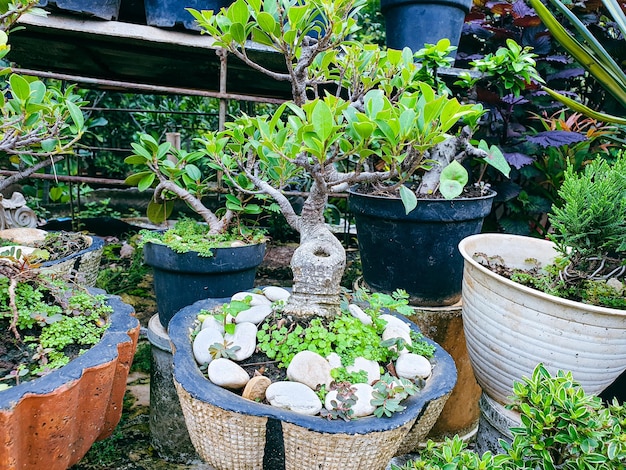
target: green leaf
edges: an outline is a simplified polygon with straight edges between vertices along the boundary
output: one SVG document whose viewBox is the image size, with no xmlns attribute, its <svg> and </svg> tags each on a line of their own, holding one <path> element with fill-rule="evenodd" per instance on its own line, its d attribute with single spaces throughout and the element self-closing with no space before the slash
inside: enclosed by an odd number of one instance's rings
<svg viewBox="0 0 626 470">
<path fill-rule="evenodd" d="M 14 97 L 21 101 L 26 101 L 30 96 L 31 89 L 29 83 L 26 79 L 21 76 L 16 74 L 12 74 L 9 79 L 10 84 L 12 93 Z"/>
<path fill-rule="evenodd" d="M 145 157 L 141 155 L 131 155 L 127 157 L 124 160 L 125 163 L 131 165 L 145 164 L 146 162 L 146 157 Z"/>
<path fill-rule="evenodd" d="M 173 211 L 174 205 L 174 201 L 166 201 L 163 203 L 158 203 L 151 200 L 147 208 L 147 217 L 151 222 L 156 224 L 160 224 L 167 220 Z"/>
<path fill-rule="evenodd" d="M 80 108 L 74 103 L 72 101 L 66 100 L 65 104 L 66 104 L 72 120 L 77 128 L 81 131 L 84 126 L 84 117 L 82 112 Z"/>
<path fill-rule="evenodd" d="M 185 171 L 186 173 L 192 180 L 197 181 L 201 179 L 202 178 L 202 174 L 198 167 L 192 164 L 187 164 L 185 167 Z"/>
<path fill-rule="evenodd" d="M 495 145 L 489 146 L 483 139 L 479 143 L 478 148 L 483 150 L 489 155 L 485 158 L 485 162 L 495 168 L 508 178 L 510 173 L 511 168 L 506 159 L 499 148 Z"/>
<path fill-rule="evenodd" d="M 137 186 L 137 185 L 146 175 L 151 174 L 153 174 L 149 171 L 142 171 L 144 172 L 139 172 L 131 175 L 126 178 L 124 182 L 126 185 L 133 186 Z"/>
<path fill-rule="evenodd" d="M 405 213 L 408 214 L 416 208 L 417 204 L 417 198 L 415 193 L 405 186 L 401 185 L 399 190 L 400 196 L 403 204 L 405 208 Z"/>
<path fill-rule="evenodd" d="M 468 174 L 464 167 L 457 161 L 453 160 L 450 164 L 443 169 L 440 178 L 440 193 L 447 199 L 452 199 L 460 195 L 468 181 Z"/>
<path fill-rule="evenodd" d="M 273 34 L 277 25 L 276 21 L 272 15 L 266 12 L 260 12 L 257 16 L 257 22 L 263 31 L 268 34 Z"/>
<path fill-rule="evenodd" d="M 244 0 L 236 0 L 228 9 L 226 15 L 231 21 L 233 23 L 239 23 L 243 25 L 247 24 L 249 19 L 249 12 L 247 4 Z"/>
<path fill-rule="evenodd" d="M 334 116 L 329 106 L 323 101 L 318 101 L 313 110 L 311 116 L 313 126 L 315 131 L 322 141 L 326 141 L 333 131 Z"/>
<path fill-rule="evenodd" d="M 59 201 L 62 197 L 65 191 L 65 189 L 61 187 L 51 187 L 49 191 L 49 195 L 51 200 L 55 202 Z"/>
<path fill-rule="evenodd" d="M 243 44 L 247 39 L 244 26 L 240 23 L 233 23 L 230 27 L 229 31 L 234 41 L 239 44 Z"/>
<path fill-rule="evenodd" d="M 50 139 L 46 139 L 41 142 L 41 147 L 44 152 L 53 152 L 58 142 L 58 140 L 53 138 L 48 138 Z"/>
<path fill-rule="evenodd" d="M 137 186 L 139 191 L 143 191 L 151 187 L 151 186 L 155 179 L 155 175 L 152 173 L 150 173 L 146 175 L 138 182 Z"/>
</svg>

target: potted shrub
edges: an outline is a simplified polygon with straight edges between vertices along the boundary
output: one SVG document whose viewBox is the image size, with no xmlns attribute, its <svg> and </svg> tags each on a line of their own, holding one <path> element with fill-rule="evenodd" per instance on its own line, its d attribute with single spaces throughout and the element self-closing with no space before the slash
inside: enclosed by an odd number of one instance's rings
<svg viewBox="0 0 626 470">
<path fill-rule="evenodd" d="M 466 449 L 467 445 L 456 437 L 438 445 L 431 441 L 416 460 L 410 461 L 401 466 L 392 466 L 392 470 L 406 470 L 451 468 L 505 470 L 524 468 L 554 469 L 559 468 L 589 468 L 610 470 L 623 468 L 626 457 L 626 446 L 622 439 L 625 432 L 626 407 L 615 402 L 606 405 L 596 396 L 586 393 L 575 380 L 571 372 L 557 371 L 552 377 L 543 364 L 538 364 L 531 375 L 514 384 L 512 408 L 519 413 L 521 424 L 511 430 L 513 437 L 512 442 L 501 442 L 504 452 L 498 456 L 488 452 L 481 455 L 472 450 Z"/>
<path fill-rule="evenodd" d="M 248 229 L 239 219 L 240 215 L 255 215 L 261 211 L 260 206 L 236 188 L 226 196 L 225 207 L 220 210 L 220 215 L 204 205 L 202 199 L 212 185 L 212 175 L 204 175 L 197 165 L 204 155 L 200 152 L 190 152 L 174 149 L 168 141 L 160 144 L 149 135 L 142 135 L 139 143 L 132 143 L 135 153 L 125 159 L 126 163 L 135 165 L 141 170 L 126 179 L 127 184 L 137 185 L 141 192 L 155 185 L 153 200 L 148 207 L 148 216 L 152 221 L 161 222 L 171 214 L 173 199 L 181 199 L 202 218 L 203 225 L 190 219 L 178 221 L 172 228 L 159 232 L 142 231 L 144 240 L 143 247 L 144 261 L 154 269 L 154 285 L 160 322 L 166 328 L 176 311 L 201 299 L 214 297 L 221 298 L 253 287 L 256 269 L 263 259 L 265 252 L 265 241 L 261 231 Z"/>
<path fill-rule="evenodd" d="M 119 299 L 69 283 L 62 277 L 44 273 L 30 266 L 31 255 L 24 255 L 18 247 L 0 257 L 0 292 L 3 356 L 0 375 L 0 441 L 2 445 L 0 465 L 6 468 L 34 468 L 44 466 L 55 469 L 65 469 L 80 460 L 94 442 L 110 435 L 120 419 L 127 375 L 135 350 L 139 333 L 139 324 L 132 308 Z"/>
<path fill-rule="evenodd" d="M 597 394 L 612 383 L 626 368 L 626 305 L 624 284 L 625 276 L 626 196 L 624 192 L 626 158 L 623 152 L 611 165 L 599 157 L 588 165 L 580 175 L 568 170 L 559 193 L 564 202 L 563 207 L 554 207 L 550 219 L 555 231 L 550 237 L 551 241 L 503 234 L 485 234 L 472 236 L 463 240 L 459 247 L 465 261 L 463 288 L 463 318 L 469 354 L 478 382 L 485 392 L 498 403 L 507 404 L 507 395 L 514 381 L 531 371 L 536 363 L 543 362 L 549 370 L 563 369 L 573 371 L 586 393 Z"/>
</svg>

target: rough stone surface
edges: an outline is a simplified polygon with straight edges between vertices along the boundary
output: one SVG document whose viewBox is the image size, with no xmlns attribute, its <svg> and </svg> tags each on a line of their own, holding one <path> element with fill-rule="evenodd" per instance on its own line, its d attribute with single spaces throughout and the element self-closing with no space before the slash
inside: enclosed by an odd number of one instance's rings
<svg viewBox="0 0 626 470">
<path fill-rule="evenodd" d="M 234 352 L 234 359 L 237 361 L 241 361 L 248 358 L 254 353 L 256 346 L 257 327 L 254 323 L 247 322 L 243 323 L 240 323 L 236 325 L 234 334 L 225 333 L 224 338 L 230 347 L 239 346 L 240 349 Z"/>
<path fill-rule="evenodd" d="M 411 353 L 399 355 L 395 365 L 396 372 L 399 377 L 410 379 L 427 379 L 432 374 L 432 367 L 429 360 L 423 356 Z"/>
<path fill-rule="evenodd" d="M 208 368 L 208 378 L 215 384 L 222 387 L 230 389 L 241 389 L 248 383 L 249 377 L 245 370 L 240 366 L 231 360 L 224 358 L 219 358 L 210 362 Z"/>
<path fill-rule="evenodd" d="M 302 383 L 282 381 L 273 383 L 266 389 L 266 399 L 274 406 L 307 415 L 315 415 L 319 413 L 322 408 L 322 404 L 314 391 Z"/>
<path fill-rule="evenodd" d="M 371 325 L 372 324 L 372 320 L 370 316 L 365 313 L 358 305 L 354 304 L 349 304 L 348 309 L 351 314 L 351 315 L 360 320 L 363 324 L 367 325 Z"/>
<path fill-rule="evenodd" d="M 286 300 L 290 297 L 290 292 L 283 288 L 275 286 L 268 286 L 263 289 L 264 295 L 272 302 L 280 300 Z"/>
<path fill-rule="evenodd" d="M 193 351 L 196 361 L 200 364 L 210 363 L 212 359 L 208 349 L 214 344 L 223 342 L 223 336 L 219 331 L 211 328 L 207 328 L 200 331 L 194 340 L 193 345 Z"/>
<path fill-rule="evenodd" d="M 368 383 L 372 384 L 380 379 L 380 367 L 378 362 L 361 357 L 356 357 L 354 363 L 354 364 L 346 367 L 347 372 L 356 372 L 363 371 L 367 372 L 368 379 Z"/>
<path fill-rule="evenodd" d="M 249 380 L 244 389 L 242 393 L 242 397 L 254 401 L 261 401 L 265 400 L 266 392 L 267 389 L 272 382 L 268 377 L 262 376 L 255 376 Z"/>
<path fill-rule="evenodd" d="M 314 390 L 320 385 L 324 385 L 329 386 L 332 381 L 330 373 L 331 367 L 328 361 L 320 355 L 311 351 L 301 351 L 295 355 L 287 369 L 287 376 L 289 380 L 307 385 L 310 389 Z"/>
<path fill-rule="evenodd" d="M 353 417 L 365 417 L 373 414 L 376 407 L 371 404 L 373 397 L 373 387 L 367 384 L 360 383 L 352 386 L 355 391 L 356 403 L 351 408 L 353 412 Z M 337 399 L 338 394 L 336 390 L 332 390 L 327 395 L 325 399 L 325 408 L 329 410 L 333 410 L 332 401 Z"/>
<path fill-rule="evenodd" d="M 0 230 L 0 238 L 6 239 L 19 244 L 31 245 L 36 242 L 44 240 L 47 234 L 48 233 L 44 230 L 33 228 L 13 228 L 9 229 Z"/>
<path fill-rule="evenodd" d="M 271 314 L 272 310 L 271 305 L 255 305 L 249 309 L 239 312 L 235 318 L 235 322 L 239 324 L 240 323 L 249 322 L 257 325 L 263 321 L 267 316 Z"/>
</svg>

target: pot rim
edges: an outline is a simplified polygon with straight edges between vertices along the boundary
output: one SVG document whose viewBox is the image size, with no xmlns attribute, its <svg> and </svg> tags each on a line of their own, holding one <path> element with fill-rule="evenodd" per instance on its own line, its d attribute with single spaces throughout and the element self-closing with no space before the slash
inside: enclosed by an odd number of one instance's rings
<svg viewBox="0 0 626 470">
<path fill-rule="evenodd" d="M 457 201 L 474 201 L 494 198 L 497 196 L 497 192 L 491 188 L 485 189 L 488 193 L 482 196 L 472 197 L 458 197 L 451 199 L 445 199 L 444 197 L 438 198 L 433 198 L 417 197 L 418 201 L 432 202 L 435 203 L 439 202 L 444 203 L 451 203 Z M 401 198 L 397 197 L 382 196 L 363 193 L 358 191 L 360 185 L 358 184 L 350 187 L 347 192 L 351 198 L 353 196 L 358 197 L 369 198 L 379 200 L 384 200 L 401 202 Z"/>
<path fill-rule="evenodd" d="M 433 373 L 425 387 L 404 402 L 406 409 L 389 417 L 380 418 L 370 417 L 356 419 L 349 422 L 338 420 L 329 421 L 319 416 L 309 416 L 264 404 L 253 402 L 210 382 L 200 370 L 193 356 L 191 339 L 189 335 L 199 310 L 212 308 L 231 299 L 228 298 L 202 300 L 184 308 L 175 314 L 168 327 L 174 357 L 173 361 L 174 379 L 194 398 L 232 412 L 275 419 L 291 423 L 316 432 L 332 434 L 361 434 L 391 430 L 399 427 L 418 417 L 428 403 L 450 392 L 456 383 L 457 378 L 456 367 L 451 356 L 439 345 L 428 338 L 424 338 L 437 347 L 433 359 Z M 410 325 L 413 330 L 420 331 L 411 321 Z"/>
<path fill-rule="evenodd" d="M 515 290 L 561 305 L 572 308 L 582 309 L 599 314 L 610 315 L 617 315 L 626 318 L 626 310 L 623 310 L 593 305 L 567 299 L 561 298 L 515 282 L 488 269 L 473 259 L 467 248 L 469 244 L 476 240 L 484 240 L 488 243 L 489 240 L 510 238 L 512 247 L 522 243 L 542 245 L 547 246 L 554 247 L 554 243 L 548 240 L 519 235 L 495 233 L 482 233 L 467 237 L 459 243 L 458 248 L 466 263 L 468 263 L 474 268 L 498 282 L 502 283 Z"/>
</svg>

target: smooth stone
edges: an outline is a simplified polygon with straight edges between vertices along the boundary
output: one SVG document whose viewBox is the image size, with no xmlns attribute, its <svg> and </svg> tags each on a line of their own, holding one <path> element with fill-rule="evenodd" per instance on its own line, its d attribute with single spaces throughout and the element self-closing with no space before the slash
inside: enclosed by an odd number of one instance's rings
<svg viewBox="0 0 626 470">
<path fill-rule="evenodd" d="M 359 383 L 351 386 L 355 389 L 354 393 L 356 400 L 355 404 L 352 405 L 353 417 L 365 417 L 373 414 L 376 408 L 371 402 L 373 398 L 373 387 L 368 384 Z M 333 409 L 331 402 L 333 400 L 337 400 L 338 391 L 332 390 L 327 395 L 325 399 L 325 408 L 329 410 Z"/>
<path fill-rule="evenodd" d="M 379 317 L 387 322 L 386 327 L 394 326 L 400 329 L 402 329 L 408 333 L 410 333 L 411 329 L 410 325 L 399 318 L 389 314 L 383 314 Z"/>
<path fill-rule="evenodd" d="M 199 364 L 206 364 L 212 362 L 212 357 L 209 351 L 209 348 L 216 343 L 223 343 L 224 339 L 222 333 L 218 330 L 207 328 L 201 330 L 195 338 L 193 344 L 193 353 L 196 360 Z"/>
<path fill-rule="evenodd" d="M 312 416 L 318 414 L 322 408 L 322 403 L 314 391 L 306 385 L 298 382 L 292 382 L 282 381 L 273 383 L 266 389 L 266 399 L 271 405 L 279 408 L 286 409 L 299 413 Z"/>
<path fill-rule="evenodd" d="M 614 289 L 620 294 L 621 294 L 624 289 L 624 284 L 616 278 L 611 278 L 606 281 L 606 284 Z"/>
<path fill-rule="evenodd" d="M 335 369 L 341 367 L 342 367 L 342 362 L 341 358 L 337 353 L 333 352 L 326 357 L 326 358 L 329 363 L 331 367 L 331 369 Z"/>
<path fill-rule="evenodd" d="M 265 400 L 266 391 L 269 386 L 272 382 L 268 377 L 264 376 L 255 376 L 249 380 L 244 389 L 242 393 L 242 397 L 253 401 L 260 402 Z"/>
<path fill-rule="evenodd" d="M 272 309 L 271 305 L 255 305 L 249 309 L 239 312 L 235 318 L 235 322 L 239 324 L 240 323 L 249 322 L 257 325 L 260 323 L 268 316 L 272 313 Z"/>
<path fill-rule="evenodd" d="M 231 301 L 239 300 L 243 300 L 247 297 L 251 297 L 250 306 L 263 305 L 270 305 L 271 301 L 268 298 L 261 294 L 248 292 L 238 292 L 231 297 Z"/>
<path fill-rule="evenodd" d="M 380 367 L 378 362 L 361 357 L 357 357 L 354 361 L 354 364 L 346 367 L 346 369 L 349 373 L 363 371 L 367 372 L 368 382 L 370 384 L 372 384 L 380 379 Z"/>
<path fill-rule="evenodd" d="M 329 386 L 332 381 L 330 364 L 323 356 L 311 351 L 301 351 L 294 356 L 286 371 L 287 376 L 289 380 L 307 385 L 310 389 L 315 390 L 318 386 L 323 385 Z"/>
<path fill-rule="evenodd" d="M 383 341 L 394 338 L 400 338 L 404 339 L 407 344 L 412 344 L 409 332 L 401 328 L 391 325 L 392 326 L 387 326 L 383 332 L 382 337 Z M 403 347 L 399 352 L 399 354 L 405 354 L 409 352 L 407 348 Z M 390 349 L 396 351 L 397 349 L 395 345 Z"/>
<path fill-rule="evenodd" d="M 272 302 L 282 300 L 287 300 L 290 296 L 290 292 L 283 288 L 275 286 L 268 286 L 263 289 L 263 294 Z"/>
<path fill-rule="evenodd" d="M 400 355 L 396 362 L 395 367 L 397 376 L 413 380 L 418 378 L 423 379 L 427 379 L 432 374 L 432 367 L 429 360 L 423 356 L 411 353 L 409 353 Z"/>
<path fill-rule="evenodd" d="M 203 330 L 208 328 L 209 329 L 213 329 L 219 331 L 222 335 L 224 332 L 224 327 L 223 323 L 217 320 L 214 316 L 210 315 L 205 318 L 202 323 L 201 328 Z"/>
<path fill-rule="evenodd" d="M 231 360 L 224 358 L 218 358 L 211 362 L 208 367 L 208 378 L 215 384 L 222 387 L 230 389 L 241 389 L 248 383 L 250 379 L 246 371 L 240 366 Z"/>
<path fill-rule="evenodd" d="M 231 242 L 230 246 L 233 247 L 242 247 L 247 246 L 247 244 L 240 240 L 236 240 L 232 242 Z"/>
<path fill-rule="evenodd" d="M 254 323 L 246 322 L 244 323 L 240 323 L 235 326 L 235 330 L 233 334 L 226 333 L 224 336 L 228 347 L 238 346 L 241 348 L 234 352 L 234 360 L 241 361 L 251 356 L 255 351 L 257 342 L 256 338 L 258 330 Z"/>
<path fill-rule="evenodd" d="M 358 319 L 365 325 L 371 325 L 372 321 L 371 317 L 364 312 L 361 307 L 355 304 L 349 304 L 348 309 L 352 316 Z"/>
<path fill-rule="evenodd" d="M 44 230 L 33 228 L 13 228 L 9 229 L 0 230 L 0 238 L 12 241 L 12 242 L 20 244 L 30 245 L 36 242 L 43 241 L 48 233 Z"/>
</svg>

